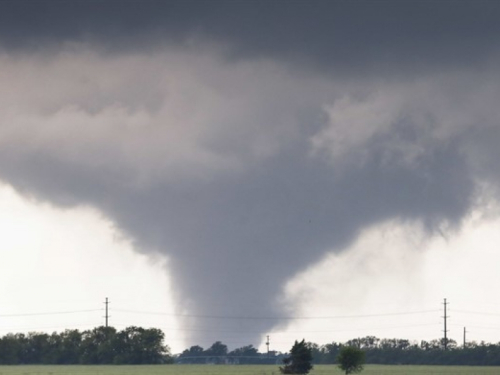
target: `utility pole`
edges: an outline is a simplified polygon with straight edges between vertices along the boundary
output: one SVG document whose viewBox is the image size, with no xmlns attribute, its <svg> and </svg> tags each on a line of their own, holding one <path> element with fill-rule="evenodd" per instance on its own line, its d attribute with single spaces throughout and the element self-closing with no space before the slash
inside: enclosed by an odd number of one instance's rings
<svg viewBox="0 0 500 375">
<path fill-rule="evenodd" d="M 447 335 L 448 330 L 447 329 L 447 306 L 448 304 L 446 298 L 444 298 L 444 320 L 444 350 L 447 350 L 447 346 L 448 342 Z"/>
<path fill-rule="evenodd" d="M 109 304 L 107 296 L 104 303 L 105 305 L 105 327 L 108 327 L 108 317 L 109 319 L 108 310 L 108 306 Z"/>
<path fill-rule="evenodd" d="M 269 339 L 269 335 L 267 335 L 267 339 L 266 343 L 267 349 L 267 356 L 269 359 L 269 347 L 270 343 Z"/>
<path fill-rule="evenodd" d="M 463 334 L 463 346 L 465 349 L 466 345 L 466 327 L 464 327 Z"/>
</svg>

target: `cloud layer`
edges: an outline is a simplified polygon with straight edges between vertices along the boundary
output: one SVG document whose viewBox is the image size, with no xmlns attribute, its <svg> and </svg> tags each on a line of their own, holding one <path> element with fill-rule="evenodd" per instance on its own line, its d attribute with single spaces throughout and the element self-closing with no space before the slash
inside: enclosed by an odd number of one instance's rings
<svg viewBox="0 0 500 375">
<path fill-rule="evenodd" d="M 271 23 L 264 18 L 262 31 L 226 33 L 231 23 L 219 24 L 198 13 L 186 17 L 184 26 L 171 27 L 164 44 L 156 40 L 144 48 L 132 38 L 130 47 L 122 48 L 122 36 L 102 30 L 104 23 L 83 13 L 82 28 L 90 37 L 76 31 L 64 39 L 58 27 L 42 29 L 46 48 L 30 48 L 25 37 L 13 31 L 4 38 L 4 51 L 0 56 L 0 177 L 20 191 L 59 205 L 90 205 L 99 209 L 135 241 L 135 247 L 142 252 L 160 252 L 168 257 L 179 310 L 199 317 L 186 317 L 184 327 L 192 332 L 189 343 L 210 344 L 221 331 L 239 331 L 240 344 L 257 343 L 261 335 L 277 323 L 286 310 L 278 301 L 285 283 L 307 266 L 323 258 L 327 253 L 344 249 L 366 227 L 383 221 L 420 222 L 428 232 L 456 229 L 465 215 L 479 203 L 486 186 L 494 199 L 500 173 L 498 166 L 499 116 L 495 108 L 500 98 L 497 58 L 487 39 L 480 46 L 480 62 L 466 58 L 451 64 L 460 32 L 443 45 L 451 53 L 408 63 L 397 37 L 369 18 L 370 24 L 390 39 L 378 52 L 371 53 L 369 27 L 356 35 L 345 22 L 323 32 L 317 40 L 309 35 L 313 21 L 305 16 L 298 40 L 273 28 L 267 32 L 277 50 L 272 52 L 260 38 Z M 354 46 L 334 51 L 324 47 L 328 40 L 336 47 L 351 42 L 368 50 L 356 54 Z M 413 44 L 425 51 L 438 46 L 423 34 Z M 164 29 L 153 32 L 150 25 L 134 34 L 138 37 L 163 35 Z M 459 5 L 455 21 L 444 24 L 451 32 L 463 15 Z M 490 33 L 476 27 L 473 40 Z M 366 19 L 369 6 L 364 3 L 359 19 Z M 392 32 L 402 23 L 391 19 Z M 404 35 L 410 35 L 413 27 L 403 26 Z M 336 37 L 337 28 L 350 37 Z M 274 13 L 275 2 L 268 13 L 276 21 Z M 117 47 L 110 47 L 109 40 L 117 41 Z M 380 14 L 380 22 L 391 17 Z M 361 65 L 356 59 L 369 58 Z M 196 30 L 207 31 L 202 38 Z M 305 40 L 312 42 L 308 51 Z"/>
</svg>

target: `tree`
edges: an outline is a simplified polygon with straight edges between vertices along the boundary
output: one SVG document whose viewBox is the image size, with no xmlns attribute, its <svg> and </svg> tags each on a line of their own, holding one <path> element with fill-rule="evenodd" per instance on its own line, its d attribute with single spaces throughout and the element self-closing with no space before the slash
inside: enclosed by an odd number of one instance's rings
<svg viewBox="0 0 500 375">
<path fill-rule="evenodd" d="M 253 356 L 257 356 L 258 354 L 258 350 L 251 345 L 248 345 L 235 349 L 229 353 L 229 356 L 246 356 L 248 357 Z"/>
<path fill-rule="evenodd" d="M 102 326 L 82 332 L 81 354 L 81 358 L 80 360 L 82 364 L 112 364 L 115 356 L 115 347 L 112 343 L 117 332 L 115 328 Z"/>
<path fill-rule="evenodd" d="M 60 346 L 58 359 L 57 362 L 59 364 L 78 364 L 80 359 L 81 353 L 82 334 L 77 330 L 66 330 L 60 334 L 61 346 Z"/>
<path fill-rule="evenodd" d="M 228 351 L 227 345 L 224 344 L 219 341 L 214 342 L 211 347 L 206 350 L 206 355 L 211 356 L 215 356 L 219 357 L 227 355 Z"/>
<path fill-rule="evenodd" d="M 248 345 L 235 349 L 227 354 L 228 356 L 233 357 L 233 361 L 239 364 L 252 364 L 259 363 L 259 356 L 258 349 L 253 347 L 253 345 Z"/>
<path fill-rule="evenodd" d="M 219 341 L 213 343 L 212 346 L 205 351 L 205 355 L 211 358 L 207 358 L 207 363 L 218 364 L 224 363 L 226 360 L 226 358 L 228 351 L 227 345 L 224 344 Z"/>
<path fill-rule="evenodd" d="M 181 363 L 185 363 L 198 364 L 205 363 L 205 358 L 203 357 L 205 353 L 203 348 L 200 346 L 196 345 L 194 346 L 189 347 L 191 348 L 185 350 L 180 354 L 179 358 Z"/>
<path fill-rule="evenodd" d="M 307 374 L 313 368 L 312 361 L 312 350 L 310 346 L 309 346 L 304 339 L 300 342 L 296 341 L 292 347 L 290 352 L 290 356 L 283 359 L 284 366 L 279 368 L 282 374 Z"/>
<path fill-rule="evenodd" d="M 363 365 L 365 361 L 365 352 L 355 347 L 349 346 L 345 346 L 341 348 L 341 349 L 337 359 L 339 366 L 346 374 L 357 373 L 363 371 Z"/>
<path fill-rule="evenodd" d="M 14 334 L 10 333 L 1 338 L 0 344 L 0 364 L 6 364 L 10 365 L 15 364 L 21 364 L 24 357 L 25 350 L 23 350 L 25 340 L 25 336 L 22 334 Z"/>
<path fill-rule="evenodd" d="M 163 343 L 164 335 L 162 331 L 154 328 L 146 329 L 134 326 L 130 326 L 119 332 L 114 336 L 113 344 L 115 351 L 114 364 L 158 364 L 169 358 L 169 350 Z"/>
</svg>

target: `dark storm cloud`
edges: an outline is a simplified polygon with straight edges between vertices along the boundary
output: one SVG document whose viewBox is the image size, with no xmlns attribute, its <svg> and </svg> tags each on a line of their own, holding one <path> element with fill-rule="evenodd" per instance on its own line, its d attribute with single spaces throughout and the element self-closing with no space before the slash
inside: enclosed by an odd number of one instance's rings
<svg viewBox="0 0 500 375">
<path fill-rule="evenodd" d="M 427 155 L 418 171 L 384 166 L 381 155 L 375 151 L 370 162 L 358 169 L 353 169 L 339 178 L 328 164 L 313 162 L 302 152 L 289 152 L 272 159 L 254 171 L 238 177 L 231 176 L 206 183 L 181 183 L 175 186 L 157 185 L 144 191 L 128 190 L 116 185 L 103 185 L 101 177 L 38 157 L 26 166 L 2 156 L 0 167 L 4 178 L 22 190 L 33 192 L 53 202 L 59 202 L 69 191 L 78 203 L 90 203 L 100 208 L 136 239 L 139 248 L 165 250 L 171 258 L 171 271 L 178 301 L 190 314 L 225 318 L 185 318 L 184 326 L 189 343 L 207 345 L 220 339 L 234 346 L 258 342 L 261 335 L 278 323 L 284 323 L 278 318 L 287 314 L 275 300 L 285 282 L 305 266 L 321 259 L 327 249 L 342 249 L 357 236 L 359 229 L 377 222 L 396 218 L 409 221 L 422 219 L 431 232 L 445 220 L 458 221 L 468 210 L 474 185 L 464 165 L 464 161 L 454 144 Z M 7 170 L 13 163 L 18 169 L 12 173 Z M 256 319 L 232 319 L 235 317 L 247 317 Z M 271 316 L 277 319 L 258 319 Z"/>
<path fill-rule="evenodd" d="M 218 339 L 236 345 L 254 343 L 280 320 L 276 319 L 288 313 L 277 301 L 285 282 L 331 251 L 345 250 L 365 227 L 389 220 L 423 223 L 429 232 L 457 226 L 473 207 L 479 179 L 496 184 L 500 173 L 492 158 L 497 155 L 499 82 L 495 63 L 500 31 L 498 2 L 477 1 L 463 2 L 339 1 L 296 2 L 266 1 L 139 1 L 5 1 L 0 3 L 0 39 L 3 45 L 0 98 L 0 176 L 20 191 L 61 206 L 91 205 L 97 207 L 134 240 L 138 250 L 167 254 L 180 311 L 203 317 L 185 317 L 184 327 L 192 332 L 187 343 L 207 345 Z"/>
<path fill-rule="evenodd" d="M 38 48 L 42 45 L 64 41 L 86 40 L 101 43 L 110 50 L 148 48 L 162 42 L 187 43 L 193 38 L 230 44 L 229 55 L 238 58 L 271 56 L 294 62 L 310 62 L 323 69 L 356 67 L 383 72 L 403 64 L 419 70 L 424 63 L 466 65 L 472 62 L 480 62 L 497 48 L 496 37 L 500 32 L 500 26 L 497 21 L 500 14 L 500 4 L 496 1 L 312 1 L 192 1 L 70 1 L 55 0 L 49 1 L 3 1 L 0 6 L 0 38 L 8 48 L 23 47 Z"/>
</svg>

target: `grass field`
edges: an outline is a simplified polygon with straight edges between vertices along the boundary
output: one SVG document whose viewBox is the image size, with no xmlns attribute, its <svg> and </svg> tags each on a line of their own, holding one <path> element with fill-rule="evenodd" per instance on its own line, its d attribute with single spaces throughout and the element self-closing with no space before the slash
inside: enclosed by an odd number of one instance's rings
<svg viewBox="0 0 500 375">
<path fill-rule="evenodd" d="M 279 375 L 278 366 L 256 365 L 250 366 L 240 365 L 242 366 L 193 365 L 139 366 L 45 366 L 0 366 L 0 375 L 161 375 Z M 455 374 L 460 375 L 487 375 L 500 374 L 500 367 L 432 366 L 384 366 L 368 365 L 361 374 L 366 375 L 449 375 Z M 318 365 L 311 371 L 310 375 L 342 375 L 340 369 L 333 365 Z"/>
</svg>

